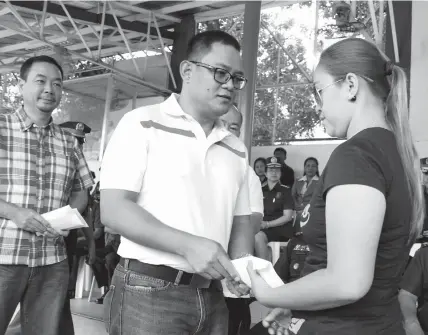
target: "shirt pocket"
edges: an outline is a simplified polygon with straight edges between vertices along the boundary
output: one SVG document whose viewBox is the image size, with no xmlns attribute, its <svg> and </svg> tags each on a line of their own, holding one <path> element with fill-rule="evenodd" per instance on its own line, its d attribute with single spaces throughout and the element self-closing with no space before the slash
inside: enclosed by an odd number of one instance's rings
<svg viewBox="0 0 428 335">
<path fill-rule="evenodd" d="M 70 194 L 72 189 L 76 165 L 75 159 L 73 155 L 73 150 L 68 148 L 60 149 L 62 148 L 55 148 L 53 149 L 46 150 L 45 155 L 45 179 L 49 185 L 49 189 L 53 191 L 55 199 L 61 198 L 65 194 Z"/>
</svg>

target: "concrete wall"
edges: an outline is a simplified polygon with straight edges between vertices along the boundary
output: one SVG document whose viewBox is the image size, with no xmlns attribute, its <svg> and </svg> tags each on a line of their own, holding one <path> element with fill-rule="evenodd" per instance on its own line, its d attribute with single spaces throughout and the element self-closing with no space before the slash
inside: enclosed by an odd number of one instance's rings
<svg viewBox="0 0 428 335">
<path fill-rule="evenodd" d="M 410 100 L 410 120 L 413 134 L 420 157 L 428 157 L 428 85 L 427 81 L 428 75 L 428 24 L 426 19 L 428 16 L 428 2 L 422 1 L 413 1 L 412 6 L 412 36 L 411 69 Z"/>
<path fill-rule="evenodd" d="M 280 146 L 287 150 L 287 164 L 294 169 L 296 178 L 303 175 L 303 165 L 305 159 L 312 156 L 318 159 L 320 172 L 323 170 L 332 152 L 341 141 L 322 141 L 323 143 L 312 144 L 311 142 L 299 143 L 299 144 Z M 256 147 L 253 147 L 251 151 L 251 167 L 257 158 L 262 157 L 266 158 L 272 156 L 274 151 L 277 146 L 260 146 Z"/>
</svg>

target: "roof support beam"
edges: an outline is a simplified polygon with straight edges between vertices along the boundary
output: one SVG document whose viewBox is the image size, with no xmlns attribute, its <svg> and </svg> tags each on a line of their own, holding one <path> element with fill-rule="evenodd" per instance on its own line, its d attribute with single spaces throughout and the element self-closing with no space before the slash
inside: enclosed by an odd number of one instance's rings
<svg viewBox="0 0 428 335">
<path fill-rule="evenodd" d="M 104 68 L 135 82 L 139 84 L 147 87 L 159 93 L 164 96 L 168 95 L 172 93 L 169 89 L 162 87 L 156 85 L 143 80 L 140 78 L 134 75 L 118 69 L 103 62 L 104 61 L 94 59 L 86 56 L 80 53 L 67 49 L 69 54 L 76 56 L 103 67 Z M 39 36 L 32 35 L 17 29 L 13 29 L 7 26 L 0 20 L 0 27 L 11 30 L 15 31 L 15 33 L 26 37 L 30 39 L 38 40 L 46 45 L 53 47 L 59 47 L 51 42 L 44 40 L 40 40 Z"/>
<path fill-rule="evenodd" d="M 73 6 L 65 5 L 71 17 L 75 20 L 82 21 L 88 24 L 101 24 L 102 14 L 94 13 Z M 147 24 L 142 22 L 130 22 L 125 20 L 119 19 L 121 25 L 124 30 L 137 32 L 146 34 L 147 30 Z M 17 1 L 13 3 L 16 8 L 24 8 L 37 11 L 42 14 L 43 10 L 43 2 L 37 1 Z M 47 8 L 47 13 L 54 15 L 65 17 L 67 16 L 61 6 L 53 3 L 49 1 Z M 106 13 L 105 18 L 105 25 L 111 27 L 116 27 L 115 21 L 112 15 Z M 169 31 L 166 29 L 161 29 L 162 36 L 169 39 L 174 39 L 174 33 Z M 152 36 L 157 36 L 156 29 L 152 28 L 150 32 Z"/>
</svg>

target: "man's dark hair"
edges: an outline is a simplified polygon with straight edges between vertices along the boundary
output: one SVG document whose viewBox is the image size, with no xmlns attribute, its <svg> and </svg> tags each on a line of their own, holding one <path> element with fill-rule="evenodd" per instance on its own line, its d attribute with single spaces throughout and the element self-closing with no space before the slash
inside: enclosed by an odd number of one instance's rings
<svg viewBox="0 0 428 335">
<path fill-rule="evenodd" d="M 211 48 L 214 43 L 219 43 L 230 46 L 234 47 L 238 52 L 242 51 L 239 43 L 234 37 L 227 33 L 223 31 L 217 30 L 210 30 L 198 34 L 193 37 L 190 41 L 188 45 L 187 52 L 187 60 L 196 60 L 201 58 L 209 52 Z"/>
<path fill-rule="evenodd" d="M 35 56 L 28 59 L 23 63 L 20 69 L 20 78 L 26 81 L 30 70 L 33 65 L 33 64 L 42 62 L 44 63 L 48 63 L 52 64 L 57 67 L 60 71 L 62 80 L 64 76 L 64 75 L 62 67 L 59 64 L 55 59 L 49 56 L 45 55 L 40 55 L 42 56 Z"/>
<path fill-rule="evenodd" d="M 283 152 L 287 157 L 287 152 L 284 148 L 280 147 L 276 148 L 274 151 L 274 156 L 275 154 L 275 153 L 279 152 Z"/>
</svg>

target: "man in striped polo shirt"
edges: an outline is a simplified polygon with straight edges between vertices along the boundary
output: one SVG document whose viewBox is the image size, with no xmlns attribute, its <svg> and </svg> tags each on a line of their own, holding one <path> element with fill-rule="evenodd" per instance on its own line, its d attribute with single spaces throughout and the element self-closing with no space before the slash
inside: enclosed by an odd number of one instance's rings
<svg viewBox="0 0 428 335">
<path fill-rule="evenodd" d="M 118 125 L 109 143 L 103 159 L 101 173 L 101 214 L 103 223 L 121 235 L 121 242 L 118 253 L 122 258 L 115 272 L 109 292 L 104 300 L 107 331 L 111 334 L 186 334 L 227 335 L 228 314 L 219 280 L 225 278 L 230 289 L 238 295 L 248 293 L 248 287 L 242 284 L 231 260 L 251 254 L 254 246 L 254 235 L 251 223 L 247 176 L 248 160 L 245 145 L 224 128 L 219 117 L 226 113 L 234 100 L 237 90 L 244 88 L 246 81 L 242 69 L 239 43 L 229 34 L 219 31 L 208 31 L 197 35 L 189 43 L 187 58 L 180 66 L 183 87 L 180 95 L 174 94 L 160 104 L 138 108 L 125 115 Z"/>
<path fill-rule="evenodd" d="M 86 189 L 93 185 L 93 180 L 81 150 L 74 145 L 74 137 L 52 122 L 51 114 L 61 101 L 63 76 L 62 68 L 53 58 L 46 56 L 36 56 L 25 61 L 21 68 L 19 85 L 23 99 L 23 106 L 14 113 L 0 115 L 0 334 L 4 333 L 18 304 L 21 304 L 21 333 L 25 335 L 30 334 L 57 335 L 60 316 L 63 308 L 68 286 L 68 268 L 65 244 L 60 232 L 54 230 L 41 215 L 69 204 L 82 211 L 85 207 L 87 200 Z"/>
</svg>

